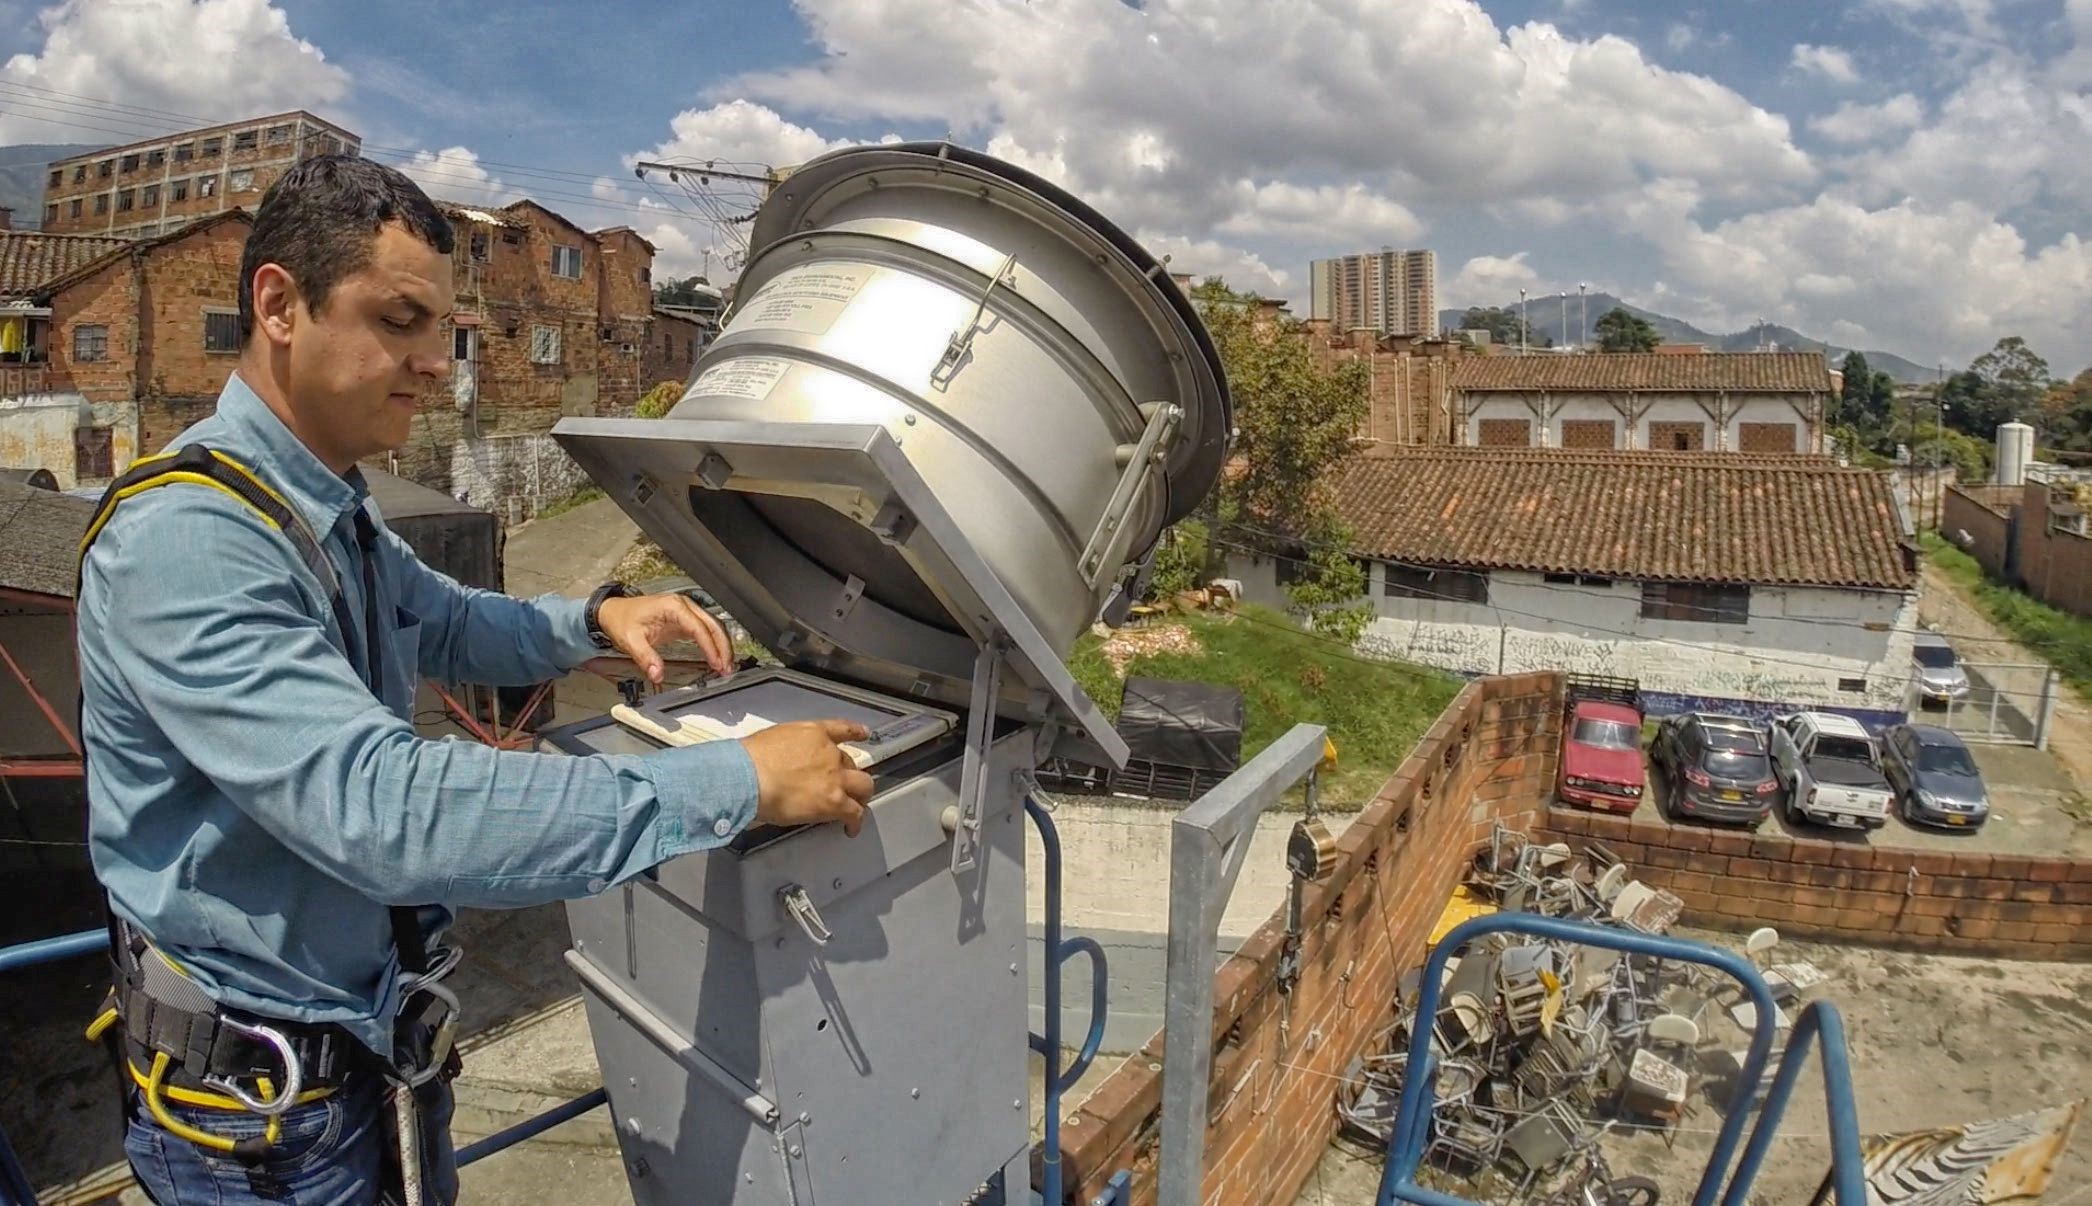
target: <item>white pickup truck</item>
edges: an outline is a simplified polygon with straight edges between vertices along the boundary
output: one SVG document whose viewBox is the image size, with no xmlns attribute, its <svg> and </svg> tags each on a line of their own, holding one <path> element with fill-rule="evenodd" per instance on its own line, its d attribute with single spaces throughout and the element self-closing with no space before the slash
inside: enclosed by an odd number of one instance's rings
<svg viewBox="0 0 2092 1206">
<path fill-rule="evenodd" d="M 1876 745 L 1863 727 L 1849 717 L 1827 713 L 1804 712 L 1776 718 L 1770 725 L 1770 742 L 1775 775 L 1787 789 L 1786 801 L 1789 815 L 1824 824 L 1871 829 L 1884 826 L 1894 804 L 1894 793 L 1881 766 Z"/>
</svg>

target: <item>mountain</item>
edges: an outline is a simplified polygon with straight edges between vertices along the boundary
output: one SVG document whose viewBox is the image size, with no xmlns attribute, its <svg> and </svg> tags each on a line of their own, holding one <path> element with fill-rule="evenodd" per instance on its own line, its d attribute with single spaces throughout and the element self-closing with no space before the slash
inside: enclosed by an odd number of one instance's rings
<svg viewBox="0 0 2092 1206">
<path fill-rule="evenodd" d="M 1528 321 L 1534 334 L 1551 337 L 1556 344 L 1597 341 L 1594 333 L 1579 338 L 1580 323 L 1586 320 L 1593 328 L 1601 316 L 1616 306 L 1650 323 L 1665 343 L 1699 343 L 1714 351 L 1750 351 L 1774 343 L 1782 350 L 1821 351 L 1835 368 L 1849 351 L 1776 324 L 1762 324 L 1726 335 L 1711 334 L 1681 320 L 1637 307 L 1613 295 L 1603 292 L 1568 298 L 1566 312 L 1560 295 L 1527 299 Z M 1883 350 L 1860 349 L 1872 369 L 1886 373 L 1899 382 L 1931 382 L 1937 371 Z M 1456 329 L 1464 311 L 1451 309 L 1440 312 L 1442 329 Z M 1501 307 L 1514 313 L 1519 308 L 1516 298 Z"/>
<path fill-rule="evenodd" d="M 0 204 L 13 208 L 13 224 L 18 230 L 40 227 L 48 163 L 91 152 L 108 144 L 24 144 L 0 147 Z"/>
</svg>

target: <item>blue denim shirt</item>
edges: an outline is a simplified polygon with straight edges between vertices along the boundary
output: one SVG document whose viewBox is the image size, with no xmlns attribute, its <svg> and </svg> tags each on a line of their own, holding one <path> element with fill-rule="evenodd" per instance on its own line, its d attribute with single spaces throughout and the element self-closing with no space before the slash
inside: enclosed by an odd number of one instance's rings
<svg viewBox="0 0 2092 1206">
<path fill-rule="evenodd" d="M 377 1051 L 388 1052 L 399 970 L 387 905 L 522 907 L 595 893 L 680 854 L 720 846 L 752 821 L 758 792 L 754 767 L 738 742 L 674 749 L 643 757 L 543 755 L 419 737 L 409 721 L 417 676 L 498 685 L 528 684 L 560 676 L 598 652 L 586 638 L 583 601 L 547 596 L 529 602 L 465 587 L 426 566 L 379 521 L 376 571 L 380 649 L 388 661 L 381 700 L 359 678 L 322 586 L 285 538 L 239 501 L 201 485 L 168 484 L 121 502 L 84 564 L 77 617 L 93 862 L 114 906 L 221 1003 L 286 1020 L 341 1023 Z M 335 564 L 356 625 L 366 616 L 353 511 L 370 504 L 361 471 L 330 472 L 235 375 L 210 416 L 176 438 L 174 446 L 202 442 L 247 464 L 301 512 Z M 422 909 L 431 938 L 450 921 L 447 908 Z"/>
</svg>

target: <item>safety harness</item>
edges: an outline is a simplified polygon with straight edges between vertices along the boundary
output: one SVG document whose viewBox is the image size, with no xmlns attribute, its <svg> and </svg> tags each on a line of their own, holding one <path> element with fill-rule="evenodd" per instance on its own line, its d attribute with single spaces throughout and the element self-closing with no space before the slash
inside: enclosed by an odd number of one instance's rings
<svg viewBox="0 0 2092 1206">
<path fill-rule="evenodd" d="M 110 910 L 108 918 L 114 974 L 112 991 L 87 1032 L 89 1040 L 103 1040 L 120 1020 L 123 1028 L 111 1050 L 128 1082 L 136 1084 L 153 1118 L 172 1134 L 254 1165 L 278 1137 L 280 1116 L 291 1108 L 326 1097 L 357 1069 L 377 1069 L 409 1093 L 432 1078 L 456 1075 L 455 1028 L 459 1002 L 440 982 L 456 965 L 462 952 L 455 945 L 441 950 L 432 963 L 414 907 L 390 906 L 390 920 L 402 965 L 396 1049 L 380 1057 L 341 1026 L 273 1021 L 220 1006 L 148 939 Z M 375 694 L 382 694 L 383 663 L 376 639 L 375 527 L 360 508 L 356 516 L 364 574 L 365 625 L 354 625 L 334 564 L 300 514 L 254 471 L 224 453 L 194 443 L 175 452 L 139 459 L 109 485 L 80 544 L 81 565 L 118 504 L 149 489 L 182 482 L 219 490 L 245 505 L 285 538 L 321 583 L 359 674 Z M 249 1111 L 267 1118 L 264 1135 L 239 1140 L 190 1126 L 164 1108 L 166 1100 L 197 1107 Z"/>
</svg>

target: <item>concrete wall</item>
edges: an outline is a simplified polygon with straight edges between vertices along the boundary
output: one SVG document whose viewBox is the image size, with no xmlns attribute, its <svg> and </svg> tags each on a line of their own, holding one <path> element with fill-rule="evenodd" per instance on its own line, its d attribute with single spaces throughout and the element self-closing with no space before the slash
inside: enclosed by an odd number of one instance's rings
<svg viewBox="0 0 2092 1206">
<path fill-rule="evenodd" d="M 1422 958 L 1433 926 L 1476 849 L 1497 819 L 1530 826 L 1553 776 L 1559 729 L 1559 676 L 1527 675 L 1472 684 L 1450 705 L 1375 800 L 1340 837 L 1337 869 L 1304 892 L 1299 981 L 1288 995 L 1277 992 L 1277 968 L 1284 935 L 1284 910 L 1276 911 L 1221 967 L 1216 977 L 1202 1203 L 1250 1206 L 1293 1203 L 1335 1128 L 1330 1091 L 1348 1063 L 1391 1022 L 1398 978 Z M 1089 1203 L 1118 1168 L 1133 1169 L 1135 1203 L 1155 1203 L 1163 1035 L 1157 1034 L 1063 1119 L 1062 1158 L 1072 1203 Z"/>
<path fill-rule="evenodd" d="M 1640 582 L 1629 579 L 1598 586 L 1547 583 L 1542 575 L 1501 570 L 1490 574 L 1489 605 L 1383 595 L 1383 564 L 1369 566 L 1369 595 L 1377 614 L 1360 644 L 1371 652 L 1473 676 L 1548 670 L 1639 678 L 1653 714 L 1708 708 L 1757 714 L 1796 704 L 1848 713 L 1876 725 L 1900 722 L 1906 711 L 1916 617 L 1915 594 L 1788 587 L 1753 587 L 1749 622 L 1741 625 L 1642 619 Z M 1283 607 L 1286 599 L 1275 578 L 1277 562 L 1230 558 L 1228 574 L 1243 581 L 1248 602 Z M 1864 679 L 1862 690 L 1844 690 L 1843 679 Z"/>
<path fill-rule="evenodd" d="M 119 473 L 138 454 L 135 439 L 136 425 L 135 408 L 128 403 L 90 403 L 77 393 L 43 394 L 0 399 L 0 466 L 49 469 L 62 489 L 101 482 L 100 478 L 82 479 L 76 471 L 75 433 L 79 428 L 100 426 L 112 429 L 112 468 Z"/>
<path fill-rule="evenodd" d="M 1956 540 L 1956 533 L 1967 532 L 1972 541 L 1966 549 L 1991 576 L 2002 579 L 2007 576 L 2011 549 L 2011 508 L 2018 492 L 2006 487 L 1982 486 L 1970 488 L 1954 486 L 1948 488 L 1942 506 L 1941 531 L 1950 540 Z"/>
<path fill-rule="evenodd" d="M 2017 533 L 2016 575 L 2029 594 L 2055 607 L 2081 615 L 2092 616 L 2092 538 L 2059 525 L 2057 511 L 2068 502 L 2042 482 L 2028 482 L 2025 487 Z"/>
<path fill-rule="evenodd" d="M 564 499 L 592 483 L 578 465 L 546 434 L 454 439 L 443 451 L 447 456 L 441 471 L 442 489 L 460 499 L 493 512 L 507 525 L 531 519 L 547 503 Z M 403 454 L 397 463 L 407 465 L 409 459 Z"/>
<path fill-rule="evenodd" d="M 1480 421 L 1487 419 L 1532 420 L 1536 446 L 1563 447 L 1563 421 L 1612 421 L 1618 425 L 1619 448 L 1648 449 L 1650 425 L 1660 423 L 1698 424 L 1703 427 L 1703 448 L 1709 451 L 1740 451 L 1743 423 L 1793 424 L 1796 428 L 1796 452 L 1822 452 L 1820 422 L 1807 413 L 1811 403 L 1803 396 L 1799 413 L 1787 395 L 1732 393 L 1726 396 L 1725 421 L 1717 423 L 1712 412 L 1723 413 L 1712 395 L 1567 393 L 1521 395 L 1493 392 L 1460 393 L 1457 398 L 1463 414 L 1463 443 L 1480 445 Z"/>
</svg>

